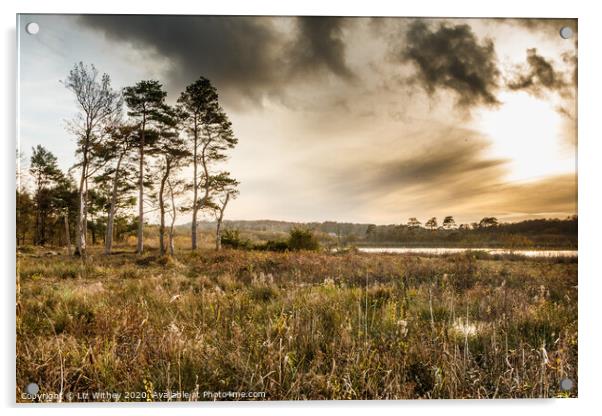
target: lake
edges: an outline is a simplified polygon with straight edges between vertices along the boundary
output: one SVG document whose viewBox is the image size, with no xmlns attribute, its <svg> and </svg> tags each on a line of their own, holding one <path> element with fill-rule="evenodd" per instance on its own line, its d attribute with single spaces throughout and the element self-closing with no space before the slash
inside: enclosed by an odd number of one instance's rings
<svg viewBox="0 0 602 416">
<path fill-rule="evenodd" d="M 431 254 L 438 255 L 460 253 L 471 251 L 479 251 L 486 252 L 490 254 L 514 254 L 529 257 L 578 257 L 578 250 L 540 250 L 518 249 L 468 248 L 425 248 L 393 247 L 361 247 L 357 249 L 361 252 L 372 253 L 396 253 L 403 254 L 407 253 L 422 254 Z"/>
</svg>

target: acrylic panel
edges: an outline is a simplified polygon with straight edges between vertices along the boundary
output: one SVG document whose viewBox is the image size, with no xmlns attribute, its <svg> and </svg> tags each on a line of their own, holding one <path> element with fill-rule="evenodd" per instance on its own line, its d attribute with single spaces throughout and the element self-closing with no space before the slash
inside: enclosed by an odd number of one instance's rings
<svg viewBox="0 0 602 416">
<path fill-rule="evenodd" d="M 546 398 L 577 397 L 577 19 L 135 15 L 17 15 L 18 61 L 16 402 L 100 402 Z"/>
</svg>

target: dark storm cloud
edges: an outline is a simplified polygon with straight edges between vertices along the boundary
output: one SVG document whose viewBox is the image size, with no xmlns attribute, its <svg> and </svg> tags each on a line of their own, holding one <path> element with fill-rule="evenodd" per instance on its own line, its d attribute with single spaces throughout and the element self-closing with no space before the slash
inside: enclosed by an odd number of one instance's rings
<svg viewBox="0 0 602 416">
<path fill-rule="evenodd" d="M 154 50 L 159 56 L 167 58 L 171 63 L 169 84 L 179 89 L 202 75 L 211 79 L 221 89 L 235 89 L 255 99 L 258 91 L 271 89 L 278 80 L 278 74 L 275 69 L 276 50 L 271 46 L 278 43 L 278 36 L 266 19 L 237 17 L 191 16 L 161 16 L 81 15 L 81 22 L 88 27 L 101 31 L 110 39 L 122 42 L 128 42 L 135 47 Z M 152 62 L 140 62 L 140 64 L 152 66 Z"/>
<path fill-rule="evenodd" d="M 377 169 L 375 178 L 379 185 L 386 188 L 398 186 L 411 186 L 423 184 L 436 184 L 455 183 L 467 177 L 484 179 L 482 175 L 489 177 L 492 173 L 497 174 L 502 172 L 500 168 L 506 161 L 495 159 L 486 159 L 481 156 L 487 145 L 483 142 L 471 139 L 463 140 L 445 140 L 430 147 L 408 159 L 404 159 L 388 162 Z"/>
<path fill-rule="evenodd" d="M 202 75 L 212 80 L 223 95 L 233 103 L 241 99 L 259 100 L 262 96 L 281 93 L 282 88 L 291 80 L 291 76 L 301 77 L 321 68 L 348 79 L 351 74 L 344 61 L 344 42 L 340 39 L 342 19 L 332 18 L 299 17 L 297 34 L 284 32 L 275 24 L 278 19 L 297 19 L 242 16 L 156 16 L 82 15 L 79 20 L 86 26 L 103 32 L 108 38 L 122 42 L 128 42 L 137 47 L 150 49 L 170 61 L 171 65 L 167 85 L 177 91 Z M 152 62 L 141 62 L 141 65 L 152 65 Z"/>
<path fill-rule="evenodd" d="M 506 160 L 487 158 L 485 154 L 489 144 L 473 132 L 465 129 L 450 129 L 445 132 L 434 132 L 430 134 L 430 143 L 417 151 L 405 152 L 398 157 L 380 161 L 370 160 L 354 164 L 351 171 L 347 165 L 333 175 L 336 188 L 360 197 L 377 197 L 392 193 L 402 194 L 410 190 L 414 193 L 420 188 L 432 192 L 444 191 L 454 194 L 456 198 L 476 195 L 483 191 L 483 186 L 496 182 L 504 175 Z M 363 172 L 359 176 L 355 172 Z"/>
<path fill-rule="evenodd" d="M 499 103 L 495 95 L 498 85 L 499 71 L 497 67 L 495 49 L 492 41 L 488 39 L 480 43 L 470 27 L 465 24 L 452 26 L 445 23 L 439 24 L 436 30 L 431 30 L 423 21 L 417 20 L 411 24 L 406 36 L 407 42 L 401 56 L 403 61 L 412 63 L 416 68 L 417 72 L 412 81 L 421 86 L 431 95 L 439 89 L 449 90 L 456 95 L 458 105 L 467 108 L 478 104 L 495 105 Z"/>
<path fill-rule="evenodd" d="M 347 19 L 334 17 L 297 17 L 298 35 L 288 52 L 292 58 L 292 73 L 307 73 L 324 68 L 343 78 L 352 78 L 353 74 L 346 64 L 345 59 L 345 45 L 341 38 L 343 26 Z"/>
<path fill-rule="evenodd" d="M 546 90 L 552 91 L 561 92 L 568 86 L 563 73 L 556 71 L 551 61 L 547 60 L 542 56 L 537 54 L 536 48 L 527 49 L 527 67 L 521 71 L 512 79 L 506 85 L 512 90 L 525 90 L 534 95 L 539 96 Z"/>
</svg>

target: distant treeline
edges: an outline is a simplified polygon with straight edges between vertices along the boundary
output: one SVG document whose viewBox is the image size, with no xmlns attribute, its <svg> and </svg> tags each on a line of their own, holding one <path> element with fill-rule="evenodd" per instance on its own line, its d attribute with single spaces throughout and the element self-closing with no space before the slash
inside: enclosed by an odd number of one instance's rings
<svg viewBox="0 0 602 416">
<path fill-rule="evenodd" d="M 229 230 L 237 230 L 248 237 L 257 241 L 275 239 L 288 233 L 293 229 L 302 228 L 314 231 L 323 245 L 392 246 L 449 246 L 476 247 L 528 247 L 551 248 L 576 248 L 578 237 L 578 219 L 576 215 L 563 219 L 536 219 L 510 223 L 501 223 L 494 217 L 486 217 L 477 223 L 455 225 L 453 217 L 447 216 L 439 226 L 436 218 L 429 219 L 424 226 L 414 218 L 403 224 L 380 225 L 360 223 L 341 223 L 332 221 L 303 223 L 271 220 L 241 221 L 224 221 L 224 227 Z M 214 230 L 214 222 L 199 222 L 199 230 Z M 191 225 L 181 225 L 181 229 L 189 228 Z"/>
<path fill-rule="evenodd" d="M 406 245 L 432 245 L 475 247 L 519 247 L 576 248 L 578 239 L 578 220 L 575 216 L 565 219 L 539 219 L 529 220 L 513 223 L 497 223 L 485 225 L 481 224 L 473 224 L 463 227 L 438 227 L 434 229 L 404 225 L 368 226 L 363 241 L 368 244 L 399 243 Z"/>
</svg>

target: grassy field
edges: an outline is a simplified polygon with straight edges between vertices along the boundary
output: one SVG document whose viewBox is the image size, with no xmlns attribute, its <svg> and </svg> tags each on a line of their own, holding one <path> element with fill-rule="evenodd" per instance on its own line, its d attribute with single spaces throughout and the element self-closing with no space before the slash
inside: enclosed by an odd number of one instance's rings
<svg viewBox="0 0 602 416">
<path fill-rule="evenodd" d="M 205 392 L 264 392 L 247 398 L 255 400 L 576 397 L 577 387 L 570 392 L 560 392 L 559 381 L 567 377 L 577 382 L 577 260 L 504 258 L 470 254 L 441 257 L 425 257 L 385 254 L 289 252 L 283 253 L 226 250 L 183 252 L 173 258 L 160 258 L 153 253 L 140 257 L 124 252 L 106 257 L 95 251 L 86 262 L 47 250 L 25 249 L 18 252 L 17 337 L 17 401 L 30 401 L 22 395 L 28 382 L 37 382 L 41 392 L 57 393 L 48 400 L 93 400 L 93 392 L 120 392 L 119 400 L 181 400 L 248 399 L 241 396 L 216 397 Z M 177 395 L 187 391 L 191 397 Z"/>
</svg>

